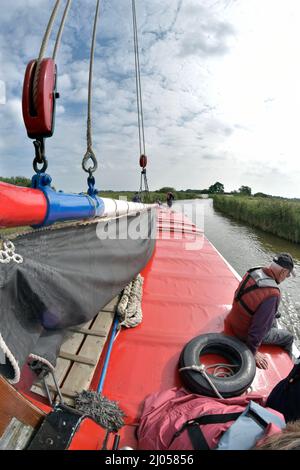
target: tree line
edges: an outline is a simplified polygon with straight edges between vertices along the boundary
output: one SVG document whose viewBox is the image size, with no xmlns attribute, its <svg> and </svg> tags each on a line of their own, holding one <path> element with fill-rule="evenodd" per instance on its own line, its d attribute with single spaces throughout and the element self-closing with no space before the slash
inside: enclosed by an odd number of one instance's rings
<svg viewBox="0 0 300 470">
<path fill-rule="evenodd" d="M 237 190 L 230 192 L 226 192 L 223 184 L 217 181 L 213 184 L 207 188 L 203 189 L 195 189 L 177 190 L 172 187 L 164 187 L 156 191 L 162 193 L 172 192 L 175 193 L 185 192 L 183 193 L 206 194 L 231 194 L 235 195 L 235 194 L 248 196 L 252 196 L 252 190 L 249 186 L 243 185 Z M 262 197 L 268 197 L 268 195 L 263 193 L 256 193 L 255 195 Z"/>
<path fill-rule="evenodd" d="M 154 198 L 157 193 L 158 199 L 160 195 L 166 195 L 169 191 L 173 193 L 176 199 L 195 198 L 199 195 L 204 194 L 214 195 L 223 194 L 243 196 L 252 196 L 252 191 L 251 187 L 243 185 L 237 190 L 229 192 L 225 192 L 224 185 L 218 181 L 213 184 L 207 188 L 203 189 L 194 189 L 178 190 L 173 187 L 163 187 L 157 190 L 151 192 Z M 31 179 L 23 176 L 18 176 L 14 177 L 0 177 L 0 181 L 19 186 L 27 187 L 31 187 Z M 275 197 L 262 192 L 258 192 L 253 195 L 255 197 Z M 115 193 L 116 191 L 105 190 L 106 193 Z"/>
<path fill-rule="evenodd" d="M 0 181 L 18 186 L 29 187 L 31 187 L 31 179 L 21 176 L 17 176 L 15 177 L 11 177 L 7 178 L 3 177 L 0 177 Z"/>
</svg>

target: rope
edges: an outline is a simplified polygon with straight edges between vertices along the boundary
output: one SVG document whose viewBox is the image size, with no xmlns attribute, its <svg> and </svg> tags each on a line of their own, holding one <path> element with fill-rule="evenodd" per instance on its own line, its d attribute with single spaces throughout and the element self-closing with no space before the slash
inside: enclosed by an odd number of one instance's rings
<svg viewBox="0 0 300 470">
<path fill-rule="evenodd" d="M 83 170 L 90 174 L 96 171 L 97 167 L 97 160 L 92 147 L 92 86 L 93 74 L 94 58 L 96 37 L 98 18 L 99 12 L 100 0 L 97 0 L 96 10 L 95 14 L 93 31 L 92 42 L 90 57 L 89 79 L 88 90 L 88 104 L 87 127 L 87 149 L 85 154 L 83 158 L 82 165 Z M 90 158 L 93 163 L 93 167 L 86 168 L 87 162 Z"/>
<path fill-rule="evenodd" d="M 63 15 L 60 26 L 57 36 L 55 45 L 52 58 L 55 61 L 58 50 L 60 46 L 62 34 L 63 32 L 67 16 L 68 15 L 72 0 L 67 0 L 67 2 Z"/>
<path fill-rule="evenodd" d="M 215 368 L 212 375 L 215 377 L 229 377 L 233 375 L 234 375 L 233 368 L 237 368 L 240 367 L 236 364 L 230 364 L 216 363 L 218 364 L 214 364 L 206 366 L 205 369 L 206 370 L 213 368 Z M 224 369 L 227 369 L 227 371 L 224 371 Z"/>
<path fill-rule="evenodd" d="M 36 66 L 35 76 L 34 77 L 33 90 L 33 94 L 34 106 L 37 107 L 37 88 L 40 69 L 41 62 L 45 53 L 53 27 L 54 23 L 58 10 L 60 4 L 60 0 L 56 0 L 56 2 L 49 20 L 40 50 Z"/>
<path fill-rule="evenodd" d="M 96 392 L 88 390 L 84 390 L 74 397 L 75 409 L 90 416 L 104 428 L 112 432 L 117 432 L 124 424 L 125 413 L 120 408 L 117 402 L 109 399 Z"/>
<path fill-rule="evenodd" d="M 227 364 L 219 363 L 211 365 L 205 366 L 204 364 L 188 366 L 179 369 L 180 372 L 186 370 L 192 370 L 196 372 L 200 372 L 207 381 L 215 393 L 219 398 L 223 399 L 223 397 L 218 390 L 216 386 L 206 372 L 208 369 L 215 368 L 215 369 L 212 375 L 215 377 L 229 377 L 235 374 L 234 373 L 233 368 L 240 367 L 236 364 Z M 227 373 L 226 371 L 220 371 L 220 369 L 227 369 Z"/>
<path fill-rule="evenodd" d="M 137 107 L 138 117 L 139 146 L 140 148 L 140 154 L 146 154 L 145 145 L 144 120 L 143 113 L 142 93 L 141 82 L 140 66 L 139 57 L 139 50 L 138 37 L 137 22 L 136 11 L 135 0 L 132 0 L 132 5 L 133 27 L 134 42 L 135 64 L 136 86 Z"/>
<path fill-rule="evenodd" d="M 139 193 L 140 197 L 143 202 L 147 202 L 149 199 L 148 195 L 149 193 L 149 188 L 146 173 L 146 168 L 144 168 L 141 172 L 140 184 Z M 144 187 L 145 197 L 142 196 L 143 190 L 143 185 L 144 183 Z"/>
<path fill-rule="evenodd" d="M 126 286 L 117 307 L 117 314 L 120 321 L 119 325 L 127 328 L 131 328 L 136 326 L 141 323 L 143 318 L 141 306 L 142 295 L 143 281 L 143 277 L 139 274 L 135 279 Z"/>
<path fill-rule="evenodd" d="M 15 247 L 12 241 L 4 241 L 1 246 L 0 253 L 0 263 L 3 264 L 7 264 L 11 262 L 9 261 L 13 261 L 18 264 L 23 263 L 23 257 L 15 252 Z"/>
<path fill-rule="evenodd" d="M 142 96 L 141 76 L 140 69 L 139 51 L 138 34 L 137 22 L 136 7 L 135 0 L 132 0 L 132 8 L 133 30 L 134 49 L 135 63 L 136 94 L 137 109 L 138 121 L 138 127 L 139 143 L 140 155 L 146 155 L 144 123 L 143 105 Z M 139 193 L 143 201 L 148 199 L 149 188 L 148 185 L 146 173 L 146 168 L 143 168 L 141 174 L 140 186 Z M 144 200 L 142 196 L 143 190 L 143 183 L 144 185 L 145 198 Z"/>
<path fill-rule="evenodd" d="M 56 0 L 56 2 L 49 20 L 40 50 L 37 62 L 36 67 L 33 86 L 33 98 L 35 107 L 37 107 L 37 88 L 40 69 L 41 63 L 45 53 L 49 40 L 57 14 L 60 4 L 60 0 Z M 67 2 L 60 25 L 55 44 L 52 58 L 55 61 L 58 50 L 60 46 L 62 34 L 65 26 L 65 24 L 72 0 L 67 0 Z"/>
</svg>

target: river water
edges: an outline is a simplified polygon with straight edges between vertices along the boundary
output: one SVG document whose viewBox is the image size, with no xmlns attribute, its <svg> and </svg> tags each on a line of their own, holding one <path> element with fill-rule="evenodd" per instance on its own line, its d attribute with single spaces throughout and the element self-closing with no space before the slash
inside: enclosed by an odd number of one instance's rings
<svg viewBox="0 0 300 470">
<path fill-rule="evenodd" d="M 204 229 L 205 235 L 223 256 L 242 277 L 248 269 L 255 266 L 267 265 L 271 262 L 274 255 L 280 252 L 288 252 L 292 255 L 295 262 L 296 278 L 290 277 L 281 284 L 282 300 L 279 308 L 281 315 L 280 321 L 281 325 L 288 329 L 294 334 L 296 344 L 300 350 L 300 245 L 286 241 L 280 238 L 236 221 L 232 218 L 224 215 L 214 210 L 212 199 L 194 200 L 179 201 L 173 204 L 172 209 L 183 212 L 189 217 L 201 228 Z"/>
</svg>

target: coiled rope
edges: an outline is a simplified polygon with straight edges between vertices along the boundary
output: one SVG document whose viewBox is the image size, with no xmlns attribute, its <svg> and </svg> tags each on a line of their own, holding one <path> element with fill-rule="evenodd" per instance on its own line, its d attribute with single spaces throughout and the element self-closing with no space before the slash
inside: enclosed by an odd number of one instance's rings
<svg viewBox="0 0 300 470">
<path fill-rule="evenodd" d="M 186 370 L 192 370 L 196 372 L 200 372 L 207 381 L 217 396 L 219 398 L 223 399 L 223 397 L 218 390 L 211 377 L 229 377 L 234 375 L 234 369 L 240 366 L 236 364 L 228 364 L 218 363 L 214 364 L 205 366 L 204 364 L 187 366 L 179 369 L 180 372 Z M 212 375 L 210 374 L 208 375 L 206 371 L 212 368 L 215 368 Z"/>
<path fill-rule="evenodd" d="M 141 306 L 143 286 L 143 277 L 139 274 L 134 280 L 127 285 L 123 291 L 122 296 L 117 306 L 117 313 L 120 322 L 119 325 L 127 328 L 131 328 L 136 326 L 142 322 L 143 315 Z"/>
<path fill-rule="evenodd" d="M 15 252 L 15 247 L 12 241 L 7 240 L 0 244 L 0 263 L 3 264 L 7 264 L 13 261 L 18 264 L 23 263 L 23 257 Z"/>
</svg>

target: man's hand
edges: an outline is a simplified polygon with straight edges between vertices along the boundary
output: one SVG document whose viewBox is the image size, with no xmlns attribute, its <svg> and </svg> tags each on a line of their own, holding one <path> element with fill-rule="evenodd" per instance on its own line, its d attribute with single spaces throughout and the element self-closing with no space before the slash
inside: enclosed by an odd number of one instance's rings
<svg viewBox="0 0 300 470">
<path fill-rule="evenodd" d="M 261 369 L 267 369 L 268 367 L 268 362 L 265 354 L 259 353 L 261 352 L 256 352 L 255 356 L 254 356 L 256 364 L 257 367 Z"/>
</svg>

